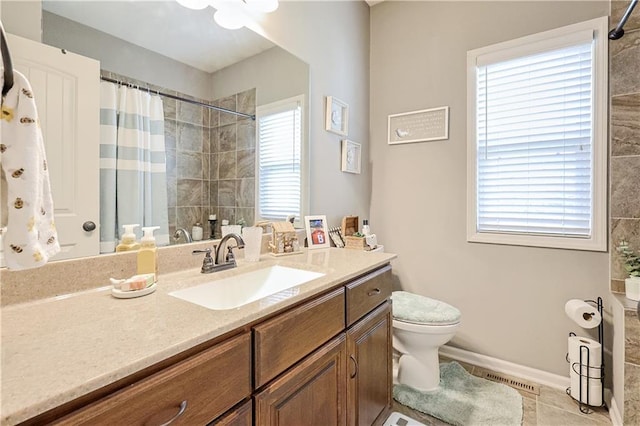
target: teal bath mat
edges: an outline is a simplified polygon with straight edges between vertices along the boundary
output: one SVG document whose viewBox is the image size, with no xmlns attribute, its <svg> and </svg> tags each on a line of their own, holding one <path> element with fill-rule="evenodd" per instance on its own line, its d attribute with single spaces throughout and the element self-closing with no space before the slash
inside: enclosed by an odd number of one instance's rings
<svg viewBox="0 0 640 426">
<path fill-rule="evenodd" d="M 421 392 L 405 385 L 394 385 L 393 395 L 395 400 L 404 405 L 442 420 L 450 424 L 460 426 L 490 425 L 494 426 L 521 425 L 523 412 L 521 395 L 515 390 L 505 385 L 489 381 L 472 375 L 456 362 L 440 364 L 440 388 L 431 392 Z"/>
</svg>

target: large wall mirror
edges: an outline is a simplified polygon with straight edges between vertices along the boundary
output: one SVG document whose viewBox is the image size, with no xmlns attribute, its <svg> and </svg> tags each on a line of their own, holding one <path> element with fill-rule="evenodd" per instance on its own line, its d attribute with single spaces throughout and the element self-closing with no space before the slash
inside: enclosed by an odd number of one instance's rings
<svg viewBox="0 0 640 426">
<path fill-rule="evenodd" d="M 184 8 L 174 1 L 131 1 L 123 2 L 101 1 L 55 1 L 42 2 L 42 43 L 100 60 L 101 76 L 149 90 L 213 104 L 228 109 L 255 115 L 257 107 L 304 94 L 304 110 L 308 112 L 309 68 L 306 63 L 248 29 L 232 30 L 220 29 L 214 21 L 212 8 L 196 11 Z M 211 214 L 217 217 L 217 238 L 221 221 L 253 223 L 255 219 L 256 137 L 256 122 L 248 118 L 221 112 L 171 98 L 163 98 L 164 136 L 166 149 L 167 209 L 170 244 L 185 242 L 183 238 L 175 239 L 174 234 L 181 228 L 191 231 L 193 225 L 199 222 L 203 226 L 205 240 L 211 236 L 208 220 Z"/>
</svg>

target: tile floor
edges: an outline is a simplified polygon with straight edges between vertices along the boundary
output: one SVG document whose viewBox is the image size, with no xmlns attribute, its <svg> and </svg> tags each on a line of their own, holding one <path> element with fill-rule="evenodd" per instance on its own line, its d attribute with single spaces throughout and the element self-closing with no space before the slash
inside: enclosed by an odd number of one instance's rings
<svg viewBox="0 0 640 426">
<path fill-rule="evenodd" d="M 540 395 L 536 395 L 523 391 L 519 391 L 523 398 L 523 426 L 587 426 L 596 425 L 600 426 L 612 424 L 606 408 L 597 408 L 590 414 L 582 414 L 579 410 L 578 405 L 565 391 L 540 385 Z M 393 400 L 392 411 L 399 412 L 423 423 L 428 426 L 443 426 L 448 424 L 440 420 L 407 407 Z M 482 376 L 485 370 L 483 368 L 460 362 L 465 369 L 476 376 Z M 441 362 L 451 361 L 441 357 Z"/>
</svg>

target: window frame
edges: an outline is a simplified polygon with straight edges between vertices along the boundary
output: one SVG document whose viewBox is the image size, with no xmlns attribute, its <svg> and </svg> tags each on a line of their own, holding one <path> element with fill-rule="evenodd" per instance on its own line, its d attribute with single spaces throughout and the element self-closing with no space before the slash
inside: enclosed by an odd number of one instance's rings
<svg viewBox="0 0 640 426">
<path fill-rule="evenodd" d="M 308 120 L 307 113 L 308 109 L 307 98 L 303 93 L 295 96 L 283 99 L 266 104 L 257 106 L 256 111 L 256 144 L 255 148 L 256 152 L 255 171 L 255 209 L 254 213 L 256 222 L 265 221 L 273 221 L 270 219 L 266 219 L 260 216 L 260 167 L 259 160 L 260 150 L 259 127 L 259 117 L 282 108 L 288 104 L 297 103 L 301 107 L 300 115 L 301 123 L 300 127 L 301 131 L 300 162 L 300 217 L 295 217 L 294 226 L 297 228 L 304 227 L 303 217 L 308 213 L 309 193 L 309 147 L 307 125 Z"/>
<path fill-rule="evenodd" d="M 467 242 L 484 243 L 594 251 L 607 251 L 607 182 L 608 138 L 608 17 L 604 16 L 587 21 L 467 51 Z M 587 30 L 592 31 L 594 47 L 593 62 L 593 97 L 592 170 L 591 236 L 587 237 L 554 236 L 520 233 L 477 231 L 477 131 L 476 100 L 477 90 L 476 83 L 478 58 L 492 55 L 496 62 L 563 47 L 563 43 L 556 43 L 559 38 L 565 38 L 564 47 L 570 35 Z M 517 54 L 510 54 L 516 50 Z"/>
</svg>

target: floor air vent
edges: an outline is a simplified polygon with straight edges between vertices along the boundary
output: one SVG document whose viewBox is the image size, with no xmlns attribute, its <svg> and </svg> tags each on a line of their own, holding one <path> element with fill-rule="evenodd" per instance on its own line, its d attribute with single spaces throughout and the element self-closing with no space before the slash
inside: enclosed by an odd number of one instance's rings
<svg viewBox="0 0 640 426">
<path fill-rule="evenodd" d="M 504 384 L 513 388 L 537 395 L 540 395 L 540 390 L 539 385 L 535 384 L 510 376 L 490 371 L 484 373 L 483 378 L 492 381 Z"/>
</svg>

